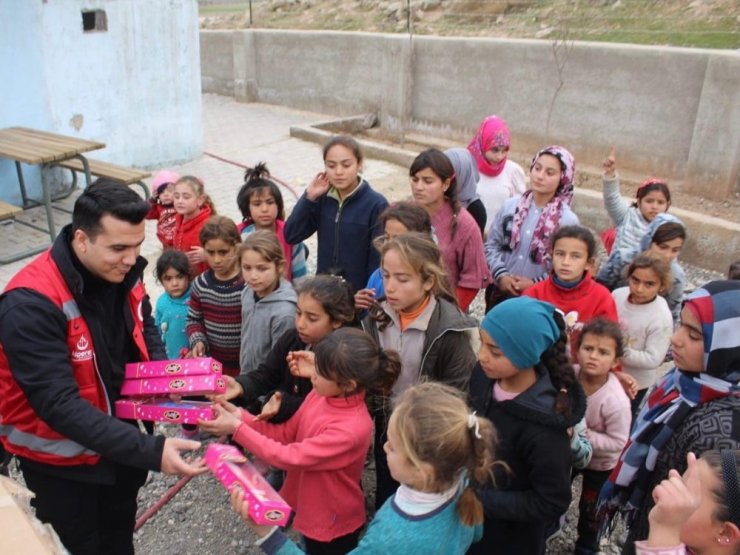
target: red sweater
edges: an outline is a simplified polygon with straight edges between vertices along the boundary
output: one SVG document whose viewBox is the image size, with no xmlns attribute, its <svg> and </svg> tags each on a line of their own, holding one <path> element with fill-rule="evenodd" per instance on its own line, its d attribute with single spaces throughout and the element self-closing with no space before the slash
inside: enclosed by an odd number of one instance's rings
<svg viewBox="0 0 740 555">
<path fill-rule="evenodd" d="M 193 218 L 185 221 L 180 213 L 176 215 L 175 226 L 173 241 L 173 247 L 178 250 L 187 254 L 194 246 L 201 246 L 199 238 L 199 232 L 211 215 L 211 209 L 208 205 L 204 205 L 198 214 Z M 191 273 L 194 277 L 209 268 L 206 263 L 202 262 L 191 268 Z"/>
<path fill-rule="evenodd" d="M 552 275 L 545 280 L 537 283 L 526 289 L 522 294 L 539 300 L 551 303 L 565 314 L 566 323 L 573 361 L 575 358 L 578 335 L 583 326 L 592 319 L 600 316 L 615 322 L 619 322 L 616 306 L 609 290 L 597 282 L 587 273 L 580 283 L 572 288 L 566 288 L 554 283 Z"/>
<path fill-rule="evenodd" d="M 325 397 L 311 391 L 293 416 L 286 423 L 276 424 L 254 420 L 254 415 L 242 410 L 242 422 L 233 435 L 234 440 L 259 458 L 272 465 L 287 471 L 286 479 L 280 493 L 295 511 L 294 528 L 309 538 L 324 542 L 351 533 L 364 525 L 366 517 L 364 495 L 360 485 L 365 460 L 371 441 L 373 423 L 365 404 L 364 392 L 345 398 Z"/>
</svg>

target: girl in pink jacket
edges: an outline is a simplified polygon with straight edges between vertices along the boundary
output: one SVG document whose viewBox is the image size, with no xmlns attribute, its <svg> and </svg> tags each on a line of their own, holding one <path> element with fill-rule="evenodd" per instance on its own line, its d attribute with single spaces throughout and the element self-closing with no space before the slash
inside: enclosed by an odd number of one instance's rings
<svg viewBox="0 0 740 555">
<path fill-rule="evenodd" d="M 308 553 L 319 553 L 328 548 L 331 552 L 346 553 L 355 548 L 366 519 L 364 494 L 360 485 L 365 459 L 371 442 L 372 421 L 365 403 L 366 390 L 387 395 L 401 370 L 400 358 L 395 351 L 383 352 L 365 332 L 352 328 L 341 328 L 329 335 L 317 344 L 313 352 L 302 351 L 289 354 L 291 370 L 294 374 L 312 378 L 313 389 L 291 419 L 281 424 L 271 424 L 257 419 L 251 414 L 225 402 L 214 406 L 217 420 L 199 423 L 202 428 L 217 434 L 233 434 L 233 440 L 266 463 L 286 471 L 286 479 L 280 493 L 296 512 L 293 527 L 303 535 Z"/>
</svg>

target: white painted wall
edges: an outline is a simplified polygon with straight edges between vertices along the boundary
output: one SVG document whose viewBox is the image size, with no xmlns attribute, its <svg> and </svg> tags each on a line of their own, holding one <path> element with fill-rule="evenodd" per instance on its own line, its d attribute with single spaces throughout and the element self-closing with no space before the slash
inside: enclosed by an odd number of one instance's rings
<svg viewBox="0 0 740 555">
<path fill-rule="evenodd" d="M 193 0 L 0 0 L 0 113 L 0 127 L 20 125 L 105 142 L 106 148 L 89 155 L 96 158 L 129 166 L 156 168 L 197 157 L 202 149 L 201 92 L 197 2 Z M 0 158 L 0 198 L 17 203 L 20 197 L 13 163 Z M 109 29 L 104 32 L 82 32 L 82 10 L 105 10 Z M 40 175 L 37 169 L 23 166 L 31 192 L 38 192 Z"/>
</svg>

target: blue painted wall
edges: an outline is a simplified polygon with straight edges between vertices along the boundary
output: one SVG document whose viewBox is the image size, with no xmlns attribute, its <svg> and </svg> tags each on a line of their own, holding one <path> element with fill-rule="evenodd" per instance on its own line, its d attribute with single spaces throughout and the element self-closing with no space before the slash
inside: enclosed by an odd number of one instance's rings
<svg viewBox="0 0 740 555">
<path fill-rule="evenodd" d="M 107 148 L 90 154 L 94 158 L 130 166 L 156 168 L 198 157 L 202 149 L 201 92 L 197 2 L 193 0 L 56 0 L 0 0 L 0 121 L 0 127 L 21 125 L 104 142 Z M 17 204 L 20 200 L 14 163 L 0 158 L 0 198 Z M 107 17 L 107 31 L 83 32 L 82 10 L 105 10 Z M 38 194 L 40 187 L 40 169 L 23 166 L 30 193 Z"/>
</svg>

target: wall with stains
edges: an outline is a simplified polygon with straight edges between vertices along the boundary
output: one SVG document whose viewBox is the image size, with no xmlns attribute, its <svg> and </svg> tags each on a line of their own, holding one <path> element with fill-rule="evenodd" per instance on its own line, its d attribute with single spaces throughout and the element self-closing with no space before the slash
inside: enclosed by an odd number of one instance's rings
<svg viewBox="0 0 740 555">
<path fill-rule="evenodd" d="M 0 74 L 3 85 L 0 89 L 0 127 L 25 126 L 103 142 L 107 148 L 90 153 L 91 157 L 128 166 L 156 168 L 198 157 L 202 149 L 201 90 L 197 2 L 193 0 L 38 0 L 32 1 L 0 0 Z M 14 164 L 0 158 L 0 198 L 17 204 L 20 198 Z M 39 168 L 23 167 L 31 193 L 38 193 L 40 180 Z M 83 12 L 104 12 L 104 25 L 94 16 L 86 16 L 90 30 L 84 30 Z"/>
</svg>

